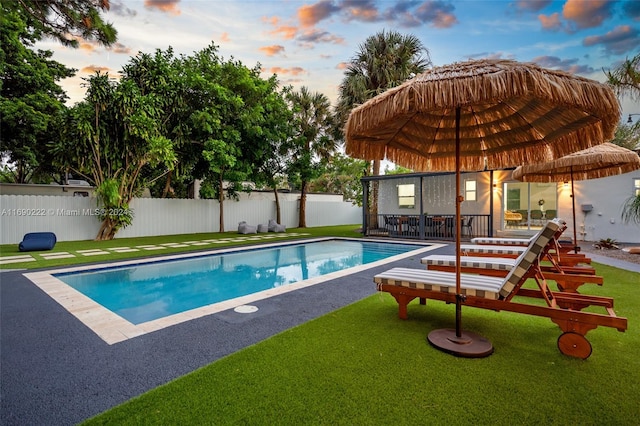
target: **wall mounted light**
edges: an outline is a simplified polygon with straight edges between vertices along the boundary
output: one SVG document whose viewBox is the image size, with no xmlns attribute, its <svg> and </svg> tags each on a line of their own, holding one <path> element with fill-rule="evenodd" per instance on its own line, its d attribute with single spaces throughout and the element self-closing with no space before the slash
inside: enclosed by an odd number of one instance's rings
<svg viewBox="0 0 640 426">
<path fill-rule="evenodd" d="M 497 180 L 493 180 L 493 189 L 496 190 L 497 190 L 497 186 L 498 184 Z"/>
<path fill-rule="evenodd" d="M 563 183 L 563 186 L 566 190 L 569 186 L 569 182 L 566 181 Z"/>
</svg>

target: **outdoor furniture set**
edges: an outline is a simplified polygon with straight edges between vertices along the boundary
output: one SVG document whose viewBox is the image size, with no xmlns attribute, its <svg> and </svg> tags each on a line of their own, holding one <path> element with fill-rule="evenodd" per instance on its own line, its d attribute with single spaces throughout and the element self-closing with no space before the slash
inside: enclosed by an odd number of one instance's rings
<svg viewBox="0 0 640 426">
<path fill-rule="evenodd" d="M 612 327 L 620 331 L 627 330 L 627 319 L 615 315 L 612 298 L 578 294 L 574 288 L 563 288 L 555 275 L 561 291 L 552 291 L 547 284 L 547 277 L 550 273 L 540 264 L 545 254 L 553 251 L 558 237 L 564 229 L 563 222 L 556 220 L 547 223 L 522 251 L 516 259 L 484 258 L 476 264 L 461 257 L 461 295 L 456 294 L 456 274 L 433 269 L 439 261 L 430 256 L 421 261 L 429 266 L 427 270 L 407 268 L 394 268 L 373 277 L 379 291 L 390 293 L 398 302 L 400 319 L 407 319 L 407 305 L 414 299 L 419 298 L 421 305 L 426 304 L 426 299 L 439 300 L 455 304 L 457 298 L 462 298 L 463 305 L 498 311 L 508 311 L 549 318 L 560 327 L 563 333 L 558 338 L 558 348 L 565 355 L 585 359 L 591 355 L 592 348 L 585 336 L 588 331 L 600 326 Z M 534 279 L 537 289 L 522 288 L 527 279 Z M 537 303 L 527 304 L 524 300 L 543 299 L 544 305 Z M 586 307 L 594 307 L 604 312 L 582 311 Z M 563 274 L 565 278 L 572 275 L 561 270 L 555 274 Z M 587 280 L 594 276 L 584 275 L 577 280 Z M 503 269 L 499 277 L 494 271 Z M 520 296 L 515 302 L 514 296 Z"/>
<path fill-rule="evenodd" d="M 274 220 L 270 218 L 268 224 L 260 224 L 256 226 L 250 225 L 245 221 L 239 222 L 238 229 L 238 233 L 243 234 L 264 233 L 271 232 L 282 233 L 286 232 L 286 226 L 279 224 Z"/>
</svg>

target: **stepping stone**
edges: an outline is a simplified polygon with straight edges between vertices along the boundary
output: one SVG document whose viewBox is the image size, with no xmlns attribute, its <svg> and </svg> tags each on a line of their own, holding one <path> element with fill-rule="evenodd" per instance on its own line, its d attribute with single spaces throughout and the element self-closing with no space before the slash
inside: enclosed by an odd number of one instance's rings
<svg viewBox="0 0 640 426">
<path fill-rule="evenodd" d="M 40 254 L 41 257 L 47 260 L 51 259 L 66 258 L 71 258 L 75 257 L 75 255 L 67 252 L 57 252 L 55 253 L 46 253 Z"/>
<path fill-rule="evenodd" d="M 100 249 L 91 249 L 89 250 L 78 250 L 77 252 L 85 256 L 93 256 L 98 255 L 109 254 L 111 253 Z"/>
<path fill-rule="evenodd" d="M 5 264 L 16 263 L 25 262 L 36 261 L 36 259 L 29 255 L 20 255 L 16 256 L 6 256 L 0 257 L 0 264 Z"/>
<path fill-rule="evenodd" d="M 135 248 L 123 247 L 119 247 L 121 248 L 113 248 L 109 250 L 113 250 L 111 251 L 118 253 L 135 252 L 140 251 L 139 249 Z"/>
</svg>

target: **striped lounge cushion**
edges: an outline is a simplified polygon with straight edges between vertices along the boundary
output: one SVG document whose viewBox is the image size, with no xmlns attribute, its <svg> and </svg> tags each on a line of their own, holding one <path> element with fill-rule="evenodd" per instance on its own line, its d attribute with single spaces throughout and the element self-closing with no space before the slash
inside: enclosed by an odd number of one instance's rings
<svg viewBox="0 0 640 426">
<path fill-rule="evenodd" d="M 478 237 L 471 239 L 471 243 L 475 244 L 488 245 L 505 245 L 522 246 L 526 246 L 530 244 L 536 236 L 534 236 L 530 238 L 502 238 L 482 237 Z"/>
<path fill-rule="evenodd" d="M 523 246 L 515 246 L 493 245 L 484 245 L 464 244 L 460 246 L 461 252 L 464 255 L 476 253 L 481 253 L 501 255 L 520 255 L 528 248 Z"/>
<path fill-rule="evenodd" d="M 512 269 L 517 259 L 509 258 L 493 258 L 481 257 L 461 256 L 461 266 L 469 268 L 477 268 L 508 271 Z M 427 269 L 429 265 L 439 266 L 446 266 L 455 267 L 456 263 L 456 258 L 452 255 L 430 255 L 421 259 L 421 263 L 427 265 Z"/>
<path fill-rule="evenodd" d="M 456 290 L 456 285 L 455 274 L 448 272 L 430 271 L 418 269 L 404 268 L 394 268 L 377 275 L 373 278 L 375 283 L 439 292 L 455 294 Z M 505 279 L 497 277 L 490 277 L 472 274 L 461 274 L 461 290 L 462 294 L 495 300 L 499 298 L 499 292 Z"/>
<path fill-rule="evenodd" d="M 536 261 L 545 247 L 554 236 L 560 227 L 557 223 L 550 221 L 541 231 L 534 240 L 517 259 L 514 266 L 505 278 L 494 277 L 472 274 L 460 274 L 461 294 L 491 299 L 507 298 L 522 282 L 526 273 Z M 456 273 L 403 268 L 394 268 L 373 277 L 379 288 L 381 284 L 448 293 L 454 293 L 456 289 Z"/>
<path fill-rule="evenodd" d="M 515 264 L 505 279 L 505 282 L 500 291 L 500 295 L 506 298 L 522 281 L 526 273 L 541 255 L 544 249 L 554 237 L 560 227 L 555 221 L 549 221 L 536 238 L 517 259 Z"/>
</svg>

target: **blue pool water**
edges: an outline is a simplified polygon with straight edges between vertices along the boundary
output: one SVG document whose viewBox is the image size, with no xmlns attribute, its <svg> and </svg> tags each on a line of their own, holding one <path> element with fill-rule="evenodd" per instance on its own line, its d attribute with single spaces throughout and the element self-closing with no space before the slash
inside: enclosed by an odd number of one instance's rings
<svg viewBox="0 0 640 426">
<path fill-rule="evenodd" d="M 407 244 L 369 242 L 365 241 L 329 240 L 197 257 L 185 259 L 163 261 L 78 272 L 55 274 L 57 278 L 134 324 L 138 324 L 204 306 L 278 287 L 376 261 L 425 247 Z"/>
</svg>

